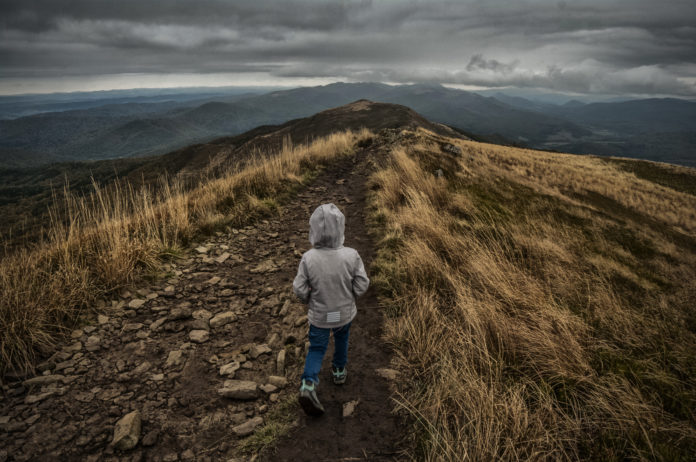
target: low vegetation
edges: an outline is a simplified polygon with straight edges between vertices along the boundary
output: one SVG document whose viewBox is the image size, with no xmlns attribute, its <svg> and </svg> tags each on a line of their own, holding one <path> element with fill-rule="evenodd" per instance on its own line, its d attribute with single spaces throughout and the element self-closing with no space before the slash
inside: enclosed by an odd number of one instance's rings
<svg viewBox="0 0 696 462">
<path fill-rule="evenodd" d="M 355 143 L 368 136 L 367 132 L 348 132 L 334 134 L 305 145 L 294 146 L 288 141 L 279 153 L 260 154 L 243 168 L 233 169 L 192 189 L 180 187 L 176 182 L 164 182 L 156 188 L 136 189 L 127 185 L 107 190 L 95 186 L 93 194 L 77 197 L 66 193 L 66 203 L 55 205 L 59 213 L 54 213 L 47 240 L 34 248 L 17 251 L 3 258 L 0 270 L 0 371 L 31 368 L 37 353 L 50 351 L 60 333 L 95 307 L 97 300 L 156 270 L 160 261 L 177 252 L 199 233 L 207 233 L 243 223 L 273 211 L 293 189 L 310 178 L 326 163 L 340 156 L 352 154 Z"/>
<path fill-rule="evenodd" d="M 687 187 L 672 188 L 643 174 L 596 158 L 539 152 L 442 138 L 421 130 L 403 133 L 371 179 L 371 219 L 379 250 L 372 276 L 382 292 L 388 315 L 385 338 L 394 346 L 396 363 L 407 380 L 398 381 L 397 405 L 411 413 L 419 429 L 414 434 L 420 460 L 623 460 L 627 459 L 688 460 L 696 453 L 696 317 L 696 198 Z M 446 154 L 440 147 L 449 142 L 461 149 L 461 155 Z"/>
</svg>

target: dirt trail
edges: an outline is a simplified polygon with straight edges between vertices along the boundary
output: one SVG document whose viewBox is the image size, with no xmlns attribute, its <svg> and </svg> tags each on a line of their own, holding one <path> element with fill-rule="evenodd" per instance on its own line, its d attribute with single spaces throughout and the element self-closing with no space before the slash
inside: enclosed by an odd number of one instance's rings
<svg viewBox="0 0 696 462">
<path fill-rule="evenodd" d="M 40 366 L 43 376 L 6 383 L 0 402 L 0 460 L 162 460 L 226 460 L 240 456 L 238 445 L 242 437 L 262 427 L 278 403 L 289 402 L 298 419 L 290 435 L 278 441 L 276 450 L 260 454 L 262 460 L 393 460 L 405 458 L 399 447 L 403 435 L 398 417 L 393 414 L 388 381 L 376 373 L 376 369 L 389 367 L 389 351 L 381 340 L 382 317 L 373 288 L 359 302 L 358 314 L 351 332 L 347 383 L 342 387 L 333 386 L 330 377 L 331 346 L 325 360 L 318 394 L 328 412 L 318 420 L 305 417 L 296 402 L 307 336 L 306 308 L 292 296 L 291 284 L 302 252 L 308 249 L 308 219 L 315 206 L 331 200 L 346 214 L 346 243 L 359 251 L 369 271 L 374 252 L 365 225 L 365 181 L 367 173 L 363 154 L 331 165 L 275 217 L 227 234 L 220 233 L 197 246 L 190 254 L 168 266 L 167 278 L 108 302 L 114 306 L 93 323 L 73 332 L 71 341 Z M 135 410 L 142 418 L 137 446 L 123 451 L 112 446 L 116 422 Z M 342 417 L 342 404 L 359 399 L 352 417 Z M 233 374 L 221 376 L 223 365 Z"/>
</svg>

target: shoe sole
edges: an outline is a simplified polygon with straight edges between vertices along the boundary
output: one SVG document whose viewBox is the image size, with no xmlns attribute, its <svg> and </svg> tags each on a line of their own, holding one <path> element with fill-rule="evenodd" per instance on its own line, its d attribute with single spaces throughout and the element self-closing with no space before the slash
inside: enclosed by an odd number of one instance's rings
<svg viewBox="0 0 696 462">
<path fill-rule="evenodd" d="M 316 407 L 311 398 L 302 396 L 299 398 L 299 402 L 305 413 L 310 416 L 317 417 L 323 415 L 325 411 L 323 409 Z"/>
<path fill-rule="evenodd" d="M 340 380 L 334 379 L 333 383 L 336 385 L 342 385 L 346 382 L 346 378 L 342 378 L 344 379 L 338 379 Z"/>
</svg>

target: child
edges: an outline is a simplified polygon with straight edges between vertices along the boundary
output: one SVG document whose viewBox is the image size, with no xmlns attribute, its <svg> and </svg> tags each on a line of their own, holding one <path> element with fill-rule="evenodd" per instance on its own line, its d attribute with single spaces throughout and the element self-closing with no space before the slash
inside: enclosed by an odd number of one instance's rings
<svg viewBox="0 0 696 462">
<path fill-rule="evenodd" d="M 357 250 L 343 246 L 344 239 L 345 217 L 333 203 L 318 206 L 310 218 L 309 240 L 313 248 L 303 254 L 293 286 L 294 292 L 303 303 L 308 303 L 309 337 L 310 346 L 307 355 L 301 384 L 299 401 L 307 415 L 318 416 L 325 412 L 316 394 L 316 387 L 319 382 L 318 376 L 331 332 L 334 336 L 335 350 L 332 364 L 333 382 L 339 385 L 345 382 L 347 374 L 346 368 L 348 343 L 350 325 L 357 312 L 355 302 L 367 289 L 370 283 Z"/>
</svg>

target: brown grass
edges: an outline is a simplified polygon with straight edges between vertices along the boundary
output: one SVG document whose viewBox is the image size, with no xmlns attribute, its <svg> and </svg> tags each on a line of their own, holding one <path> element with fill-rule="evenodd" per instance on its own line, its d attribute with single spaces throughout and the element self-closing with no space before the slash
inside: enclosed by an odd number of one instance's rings
<svg viewBox="0 0 696 462">
<path fill-rule="evenodd" d="M 127 186 L 107 192 L 95 186 L 94 194 L 79 199 L 66 193 L 66 204 L 54 209 L 67 210 L 67 219 L 54 213 L 49 234 L 50 238 L 33 249 L 25 249 L 3 259 L 0 274 L 0 374 L 12 368 L 23 369 L 31 368 L 38 353 L 49 352 L 62 332 L 92 310 L 97 299 L 128 285 L 155 269 L 165 255 L 179 252 L 196 233 L 212 231 L 247 222 L 272 210 L 295 187 L 310 178 L 319 168 L 338 156 L 350 155 L 356 142 L 369 135 L 364 131 L 359 133 L 347 132 L 334 134 L 307 145 L 292 146 L 288 141 L 279 153 L 260 154 L 242 168 L 234 169 L 193 189 L 185 190 L 175 182 L 163 182 L 156 195 L 150 187 L 135 191 Z"/>
<path fill-rule="evenodd" d="M 403 145 L 393 148 L 382 168 L 372 178 L 372 225 L 380 246 L 373 277 L 383 291 L 390 316 L 386 336 L 396 349 L 396 364 L 408 378 L 398 388 L 398 405 L 411 412 L 419 426 L 417 457 L 426 460 L 616 460 L 633 459 L 688 460 L 696 454 L 696 316 L 693 311 L 696 282 L 696 197 L 642 179 L 595 158 L 554 154 L 454 140 L 464 153 L 458 158 L 441 152 L 437 136 L 423 131 L 402 134 Z M 432 175 L 437 168 L 444 169 L 444 179 Z"/>
</svg>

